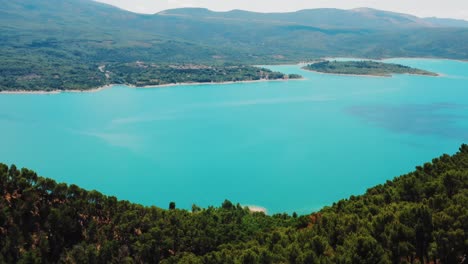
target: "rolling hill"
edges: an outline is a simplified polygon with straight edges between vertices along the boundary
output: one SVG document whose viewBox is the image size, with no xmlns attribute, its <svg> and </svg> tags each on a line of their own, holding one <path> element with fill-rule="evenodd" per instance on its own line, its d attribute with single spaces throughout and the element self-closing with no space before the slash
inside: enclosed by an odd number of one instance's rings
<svg viewBox="0 0 468 264">
<path fill-rule="evenodd" d="M 84 89 L 106 84 L 105 76 L 97 70 L 100 65 L 128 63 L 143 61 L 160 65 L 177 64 L 206 64 L 210 65 L 291 63 L 327 56 L 345 56 L 375 58 L 394 57 L 430 57 L 460 59 L 468 59 L 468 28 L 463 21 L 419 18 L 414 16 L 365 8 L 349 10 L 327 9 L 304 10 L 291 13 L 258 13 L 236 10 L 228 12 L 215 12 L 204 9 L 190 8 L 169 10 L 152 15 L 136 14 L 107 5 L 89 0 L 56 0 L 40 1 L 30 0 L 12 1 L 0 0 L 0 59 L 3 63 L 0 67 L 0 88 L 4 89 L 18 85 L 18 80 L 26 80 L 39 89 L 46 89 L 47 84 L 35 85 L 35 75 L 48 79 L 55 78 L 59 85 L 64 85 L 69 89 Z"/>
<path fill-rule="evenodd" d="M 367 8 L 362 8 L 347 10 L 328 8 L 301 10 L 296 12 L 280 13 L 259 13 L 239 10 L 235 10 L 227 12 L 214 12 L 207 9 L 199 8 L 180 8 L 161 12 L 156 15 L 187 17 L 202 19 L 212 19 L 240 21 L 254 23 L 260 22 L 278 24 L 296 24 L 324 28 L 345 28 L 350 29 L 354 28 L 381 29 L 385 29 L 391 26 L 395 26 L 400 28 L 423 27 L 434 27 L 438 26 L 437 21 L 429 22 L 424 19 L 409 15 L 383 11 Z"/>
</svg>

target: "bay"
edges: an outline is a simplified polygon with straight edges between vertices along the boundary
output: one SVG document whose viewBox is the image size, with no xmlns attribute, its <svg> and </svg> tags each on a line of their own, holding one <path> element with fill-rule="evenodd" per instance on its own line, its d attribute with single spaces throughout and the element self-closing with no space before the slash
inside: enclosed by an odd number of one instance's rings
<svg viewBox="0 0 468 264">
<path fill-rule="evenodd" d="M 93 93 L 25 94 L 0 94 L 0 162 L 30 168 L 47 177 L 146 205 L 165 207 L 174 200 L 179 208 L 190 208 L 193 203 L 200 206 L 219 205 L 225 199 L 244 205 L 255 205 L 267 208 L 268 213 L 289 212 L 308 213 L 343 198 L 363 193 L 368 188 L 405 173 L 443 153 L 453 154 L 463 142 L 468 144 L 468 63 L 448 60 L 398 58 L 385 61 L 402 64 L 440 73 L 441 77 L 397 75 L 390 78 L 329 75 L 305 71 L 296 65 L 267 66 L 273 70 L 304 75 L 305 80 L 226 84 L 177 86 L 162 88 L 133 88 L 119 86 Z"/>
</svg>

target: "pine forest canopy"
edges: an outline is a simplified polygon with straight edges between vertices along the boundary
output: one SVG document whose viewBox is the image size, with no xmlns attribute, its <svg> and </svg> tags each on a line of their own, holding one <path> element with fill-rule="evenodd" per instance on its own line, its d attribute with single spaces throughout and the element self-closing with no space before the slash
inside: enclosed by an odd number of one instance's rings
<svg viewBox="0 0 468 264">
<path fill-rule="evenodd" d="M 96 191 L 86 191 L 75 185 L 68 185 L 37 176 L 33 171 L 0 164 L 0 263 L 118 263 L 353 263 L 462 263 L 468 252 L 468 145 L 462 145 L 459 152 L 452 156 L 444 155 L 416 168 L 413 172 L 369 189 L 364 195 L 350 197 L 312 214 L 303 216 L 280 214 L 268 216 L 263 213 L 254 213 L 227 200 L 218 208 L 213 207 L 203 208 L 193 205 L 191 212 L 177 209 L 176 204 L 171 202 L 168 210 L 152 207 L 146 207 L 106 196 Z"/>
</svg>

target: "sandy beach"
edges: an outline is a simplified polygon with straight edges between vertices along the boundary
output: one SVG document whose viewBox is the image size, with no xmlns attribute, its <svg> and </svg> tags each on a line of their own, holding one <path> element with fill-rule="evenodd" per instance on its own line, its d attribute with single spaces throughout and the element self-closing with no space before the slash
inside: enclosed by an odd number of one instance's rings
<svg viewBox="0 0 468 264">
<path fill-rule="evenodd" d="M 267 79 L 256 80 L 240 81 L 214 82 L 198 83 L 195 82 L 191 83 L 174 83 L 157 85 L 139 86 L 132 85 L 126 84 L 112 84 L 103 86 L 96 88 L 84 90 L 63 90 L 41 91 L 30 91 L 26 90 L 10 91 L 0 91 L 0 94 L 45 94 L 45 95 L 49 94 L 70 93 L 87 93 L 98 92 L 107 89 L 111 88 L 118 85 L 125 86 L 136 89 L 160 88 L 164 88 L 178 86 L 187 86 L 210 85 L 221 85 L 243 83 L 271 82 L 285 82 L 290 81 L 305 80 L 303 77 L 298 79 L 275 79 L 271 80 Z"/>
<path fill-rule="evenodd" d="M 0 91 L 0 94 L 45 94 L 43 95 L 52 94 L 57 94 L 61 92 L 62 91 L 57 90 L 47 91 L 37 91 L 21 90 L 17 90 L 15 91 Z"/>
<path fill-rule="evenodd" d="M 68 90 L 60 91 L 58 92 L 75 93 L 81 93 L 98 92 L 103 90 L 112 88 L 114 86 L 112 83 L 111 85 L 107 85 L 96 88 L 91 89 L 87 90 Z"/>
<path fill-rule="evenodd" d="M 228 84 L 247 83 L 269 82 L 283 82 L 299 80 L 304 80 L 304 78 L 299 78 L 301 79 L 271 79 L 273 80 L 265 79 L 256 80 L 236 81 L 217 82 L 213 82 L 195 83 L 197 82 L 189 83 L 173 83 L 169 84 L 153 85 L 143 86 L 125 85 L 132 88 L 160 88 L 178 86 L 187 86 L 208 85 L 224 85 Z"/>
<path fill-rule="evenodd" d="M 248 209 L 252 212 L 259 212 L 267 214 L 267 209 L 263 207 L 260 206 L 250 205 L 245 206 L 249 208 Z"/>
</svg>

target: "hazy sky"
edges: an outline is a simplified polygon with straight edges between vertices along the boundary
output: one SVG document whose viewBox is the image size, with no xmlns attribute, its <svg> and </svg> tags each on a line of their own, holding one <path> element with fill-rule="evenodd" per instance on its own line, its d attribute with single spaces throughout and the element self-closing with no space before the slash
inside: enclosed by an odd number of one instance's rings
<svg viewBox="0 0 468 264">
<path fill-rule="evenodd" d="M 458 18 L 468 20 L 468 0 L 290 0 L 286 1 L 274 0 L 96 0 L 98 1 L 114 5 L 134 12 L 145 13 L 155 13 L 166 9 L 184 7 L 203 7 L 218 11 L 225 11 L 234 9 L 238 9 L 265 12 L 279 12 L 294 11 L 302 9 L 325 7 L 330 7 L 346 9 L 361 7 L 367 7 L 412 14 L 423 17 L 435 16 L 439 17 Z"/>
</svg>

